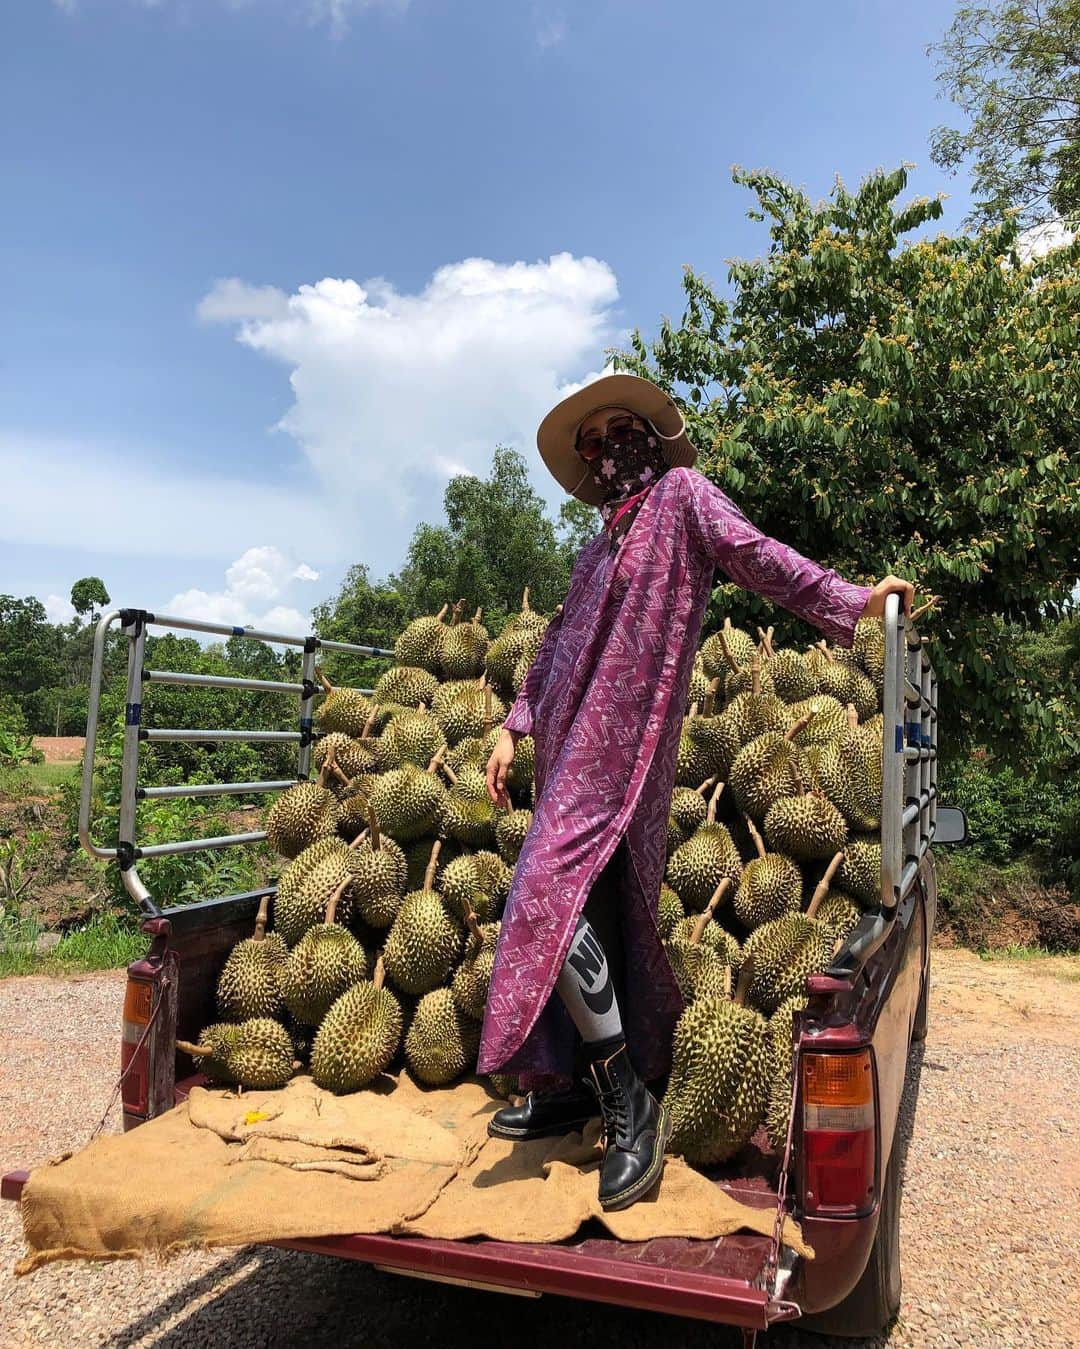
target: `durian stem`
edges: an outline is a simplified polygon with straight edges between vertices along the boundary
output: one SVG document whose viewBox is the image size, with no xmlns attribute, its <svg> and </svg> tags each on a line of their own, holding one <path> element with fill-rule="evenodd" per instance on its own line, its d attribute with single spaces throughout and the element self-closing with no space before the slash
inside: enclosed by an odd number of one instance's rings
<svg viewBox="0 0 1080 1349">
<path fill-rule="evenodd" d="M 381 842 L 380 823 L 376 812 L 369 802 L 367 810 L 369 824 L 372 852 L 378 852 L 381 848 Z"/>
<path fill-rule="evenodd" d="M 832 857 L 825 872 L 816 886 L 806 912 L 807 917 L 813 919 L 830 886 L 834 875 L 845 858 L 845 852 L 841 849 Z"/>
<path fill-rule="evenodd" d="M 365 826 L 348 845 L 348 850 L 351 851 L 359 847 L 365 839 L 369 837 L 369 828 Z"/>
<path fill-rule="evenodd" d="M 378 705 L 374 703 L 362 729 L 361 739 L 368 738 L 374 726 L 378 711 Z"/>
<path fill-rule="evenodd" d="M 317 779 L 317 786 L 322 789 L 326 789 L 326 778 L 328 773 L 336 769 L 336 746 L 331 745 Z"/>
<path fill-rule="evenodd" d="M 836 659 L 834 654 L 830 649 L 828 645 L 827 640 L 823 638 L 816 644 L 823 653 L 824 653 L 828 660 L 834 663 Z"/>
<path fill-rule="evenodd" d="M 372 982 L 376 989 L 382 989 L 385 979 L 385 965 L 383 955 L 380 953 L 376 961 L 375 968 L 373 973 Z"/>
<path fill-rule="evenodd" d="M 702 795 L 716 785 L 718 779 L 715 775 L 709 777 L 693 790 L 698 794 Z"/>
<path fill-rule="evenodd" d="M 690 944 L 699 945 L 706 929 L 727 889 L 732 885 L 729 877 L 724 877 L 713 893 L 705 909 L 695 923 L 691 935 Z"/>
<path fill-rule="evenodd" d="M 424 892 L 433 890 L 438 857 L 442 840 L 436 839 L 433 844 L 427 866 L 425 870 L 423 888 Z"/>
<path fill-rule="evenodd" d="M 454 628 L 460 621 L 462 612 L 466 601 L 464 597 L 458 600 L 454 606 L 452 613 L 450 626 Z"/>
<path fill-rule="evenodd" d="M 710 797 L 708 805 L 706 821 L 709 825 L 715 823 L 716 817 L 716 809 L 719 798 L 723 791 L 725 786 L 725 782 L 718 782 Z"/>
<path fill-rule="evenodd" d="M 327 925 L 335 924 L 338 905 L 345 891 L 352 883 L 351 875 L 341 882 L 330 898 L 327 907 L 324 920 Z"/>
<path fill-rule="evenodd" d="M 458 776 L 452 768 L 447 764 L 443 762 L 440 762 L 439 766 L 449 779 L 452 785 L 456 785 L 458 781 Z"/>
<path fill-rule="evenodd" d="M 812 712 L 805 714 L 787 728 L 784 734 L 784 740 L 793 741 L 796 735 L 800 733 L 810 722 L 815 714 Z"/>
<path fill-rule="evenodd" d="M 482 613 L 482 606 L 478 606 L 472 618 L 471 622 L 478 625 L 481 621 Z"/>
<path fill-rule="evenodd" d="M 529 602 L 529 588 L 527 585 L 523 591 L 521 606 L 521 612 L 526 613 L 531 612 Z"/>
<path fill-rule="evenodd" d="M 440 766 L 444 768 L 448 767 L 442 762 L 442 757 L 445 750 L 445 746 L 443 746 L 433 755 L 426 768 L 425 771 L 429 773 L 435 773 Z"/>
<path fill-rule="evenodd" d="M 797 759 L 793 758 L 790 765 L 791 771 L 795 781 L 797 795 L 801 796 L 805 794 L 806 790 L 798 764 Z"/>
<path fill-rule="evenodd" d="M 465 898 L 463 902 L 464 912 L 464 921 L 469 931 L 477 940 L 482 942 L 483 935 L 475 912 L 468 898 Z"/>
<path fill-rule="evenodd" d="M 913 610 L 910 616 L 910 621 L 913 622 L 923 615 L 923 613 L 934 608 L 940 602 L 941 597 L 933 594 L 926 602 L 917 609 Z"/>
<path fill-rule="evenodd" d="M 334 692 L 334 687 L 326 676 L 321 666 L 315 666 L 315 673 L 326 694 Z"/>
<path fill-rule="evenodd" d="M 699 705 L 697 701 L 694 701 L 691 705 L 687 714 L 687 718 L 692 718 L 698 716 Z"/>
<path fill-rule="evenodd" d="M 730 668 L 734 673 L 740 669 L 728 646 L 724 629 L 721 629 L 718 634 L 719 640 L 724 657 Z M 725 619 L 725 627 L 730 625 L 730 620 Z"/>
<path fill-rule="evenodd" d="M 719 677 L 716 677 L 710 681 L 703 706 L 703 715 L 707 717 L 711 717 L 714 711 L 717 692 L 718 692 L 720 681 Z"/>
<path fill-rule="evenodd" d="M 858 714 L 854 704 L 850 702 L 846 704 L 846 713 L 849 730 L 855 730 L 858 726 Z"/>
<path fill-rule="evenodd" d="M 194 1058 L 202 1058 L 211 1057 L 214 1051 L 210 1046 L 201 1046 L 185 1040 L 178 1039 L 175 1043 L 176 1049 Z"/>
<path fill-rule="evenodd" d="M 264 895 L 261 899 L 257 913 L 253 940 L 259 942 L 264 941 L 268 920 L 269 895 Z"/>
<path fill-rule="evenodd" d="M 759 652 L 755 652 L 751 662 L 751 679 L 752 683 L 751 688 L 752 695 L 756 698 L 760 696 L 761 690 L 761 670 L 762 666 L 761 657 Z"/>
<path fill-rule="evenodd" d="M 759 858 L 763 858 L 767 855 L 765 846 L 760 833 L 751 818 L 744 813 L 742 817 L 750 834 Z"/>
<path fill-rule="evenodd" d="M 738 982 L 733 1001 L 740 1006 L 745 1006 L 750 986 L 753 976 L 753 956 L 751 952 L 744 962 L 741 968 Z"/>
<path fill-rule="evenodd" d="M 444 618 L 449 609 L 449 603 L 445 603 L 435 616 L 436 620 L 441 622 Z"/>
</svg>

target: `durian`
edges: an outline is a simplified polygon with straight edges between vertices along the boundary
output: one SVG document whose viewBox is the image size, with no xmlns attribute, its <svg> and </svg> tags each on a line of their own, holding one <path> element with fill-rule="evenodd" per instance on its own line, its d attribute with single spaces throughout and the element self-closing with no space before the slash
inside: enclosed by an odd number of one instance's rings
<svg viewBox="0 0 1080 1349">
<path fill-rule="evenodd" d="M 177 1048 L 197 1059 L 213 1066 L 214 1075 L 242 1086 L 255 1089 L 275 1089 L 285 1085 L 296 1069 L 292 1041 L 283 1026 L 270 1018 L 253 1018 L 235 1025 L 227 1035 L 221 1036 L 215 1027 L 208 1028 L 199 1044 L 177 1040 Z"/>
<path fill-rule="evenodd" d="M 833 931 L 816 920 L 816 912 L 843 855 L 839 853 L 832 860 L 816 890 L 806 913 L 788 915 L 764 924 L 751 933 L 743 946 L 744 960 L 752 964 L 752 977 L 749 988 L 750 1003 L 770 1016 L 787 998 L 804 996 L 807 976 L 826 970 L 837 945 Z"/>
<path fill-rule="evenodd" d="M 450 605 L 445 604 L 437 614 L 420 617 L 410 622 L 398 637 L 394 648 L 396 665 L 421 668 L 433 674 L 439 674 L 441 649 L 448 630 L 444 620 Z"/>
<path fill-rule="evenodd" d="M 239 1022 L 258 1017 L 275 1017 L 280 1013 L 282 1002 L 280 980 L 282 968 L 288 953 L 280 934 L 266 932 L 268 916 L 269 896 L 263 896 L 258 909 L 254 935 L 238 943 L 231 951 L 220 974 L 217 989 L 217 1012 L 223 1021 Z"/>
<path fill-rule="evenodd" d="M 474 1066 L 480 1038 L 480 1028 L 477 1022 L 463 1015 L 457 1008 L 450 988 L 435 988 L 421 997 L 413 1015 L 405 1041 L 405 1053 L 410 1069 L 416 1078 L 427 1085 L 443 1085 L 453 1081 Z"/>
<path fill-rule="evenodd" d="M 445 982 L 460 951 L 462 934 L 460 926 L 446 911 L 441 895 L 432 888 L 441 844 L 437 840 L 432 848 L 423 888 L 406 895 L 390 929 L 383 953 L 388 976 L 399 989 L 408 994 L 423 995 Z"/>
<path fill-rule="evenodd" d="M 269 809 L 266 821 L 268 841 L 275 852 L 285 857 L 296 858 L 306 847 L 320 839 L 336 834 L 342 811 L 336 798 L 326 785 L 328 773 L 334 761 L 334 755 L 332 747 L 316 782 L 301 782 L 283 792 Z"/>
<path fill-rule="evenodd" d="M 355 984 L 337 999 L 328 1011 L 315 1037 L 310 1060 L 311 1077 L 319 1087 L 339 1094 L 353 1092 L 366 1085 L 387 1068 L 399 1047 L 403 1026 L 402 1010 L 396 998 L 384 985 L 385 966 L 381 957 L 376 963 L 372 982 Z"/>
<path fill-rule="evenodd" d="M 839 809 L 817 789 L 805 792 L 797 765 L 793 765 L 798 790 L 796 795 L 783 797 L 771 806 L 765 816 L 763 829 L 770 846 L 774 851 L 801 861 L 825 859 L 842 849 L 847 839 L 847 826 Z"/>
<path fill-rule="evenodd" d="M 708 806 L 706 823 L 698 828 L 688 841 L 676 849 L 668 860 L 665 876 L 666 881 L 676 892 L 687 910 L 698 912 L 704 909 L 722 879 L 726 876 L 737 886 L 743 865 L 737 847 L 727 828 L 715 820 L 717 800 L 724 786 L 721 782 L 714 790 Z"/>
<path fill-rule="evenodd" d="M 798 864 L 789 857 L 777 852 L 767 852 L 760 833 L 747 815 L 744 819 L 758 855 L 746 864 L 733 900 L 733 910 L 738 921 L 748 930 L 752 930 L 764 923 L 781 917 L 785 914 L 799 911 L 802 899 L 802 874 Z"/>
<path fill-rule="evenodd" d="M 308 1026 L 318 1026 L 332 1005 L 348 988 L 364 979 L 367 973 L 365 952 L 353 935 L 335 922 L 338 903 L 352 878 L 346 878 L 329 900 L 323 923 L 307 931 L 290 953 L 281 975 L 281 993 L 289 1012 L 296 1021 Z"/>
</svg>

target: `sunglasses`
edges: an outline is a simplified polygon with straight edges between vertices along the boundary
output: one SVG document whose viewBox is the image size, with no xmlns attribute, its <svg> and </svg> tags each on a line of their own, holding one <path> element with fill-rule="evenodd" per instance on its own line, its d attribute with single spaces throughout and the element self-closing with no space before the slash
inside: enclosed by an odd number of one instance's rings
<svg viewBox="0 0 1080 1349">
<path fill-rule="evenodd" d="M 608 448 L 622 449 L 629 443 L 632 431 L 642 429 L 634 424 L 640 419 L 632 415 L 620 413 L 612 416 L 607 422 L 603 430 L 593 429 L 584 435 L 578 435 L 575 444 L 575 448 L 580 457 L 588 463 L 594 460 Z"/>
</svg>

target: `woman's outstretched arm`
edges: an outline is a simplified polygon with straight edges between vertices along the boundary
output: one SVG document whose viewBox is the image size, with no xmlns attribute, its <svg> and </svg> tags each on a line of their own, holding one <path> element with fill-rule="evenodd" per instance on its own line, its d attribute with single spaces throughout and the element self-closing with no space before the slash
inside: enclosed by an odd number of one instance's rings
<svg viewBox="0 0 1080 1349">
<path fill-rule="evenodd" d="M 694 469 L 677 469 L 685 484 L 686 519 L 691 541 L 735 583 L 782 606 L 819 629 L 836 645 L 851 648 L 856 621 L 865 613 L 876 588 L 853 584 L 756 528 L 721 489 Z"/>
</svg>

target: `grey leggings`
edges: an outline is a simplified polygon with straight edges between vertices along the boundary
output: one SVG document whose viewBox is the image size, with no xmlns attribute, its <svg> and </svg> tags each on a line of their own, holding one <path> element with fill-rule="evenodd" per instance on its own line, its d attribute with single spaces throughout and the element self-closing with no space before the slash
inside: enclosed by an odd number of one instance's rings
<svg viewBox="0 0 1080 1349">
<path fill-rule="evenodd" d="M 619 926 L 618 903 L 625 846 L 621 840 L 612 858 L 596 881 L 581 913 L 565 960 L 556 983 L 556 989 L 585 1044 L 621 1037 L 623 1032 L 616 987 L 622 984 L 623 963 Z"/>
</svg>

